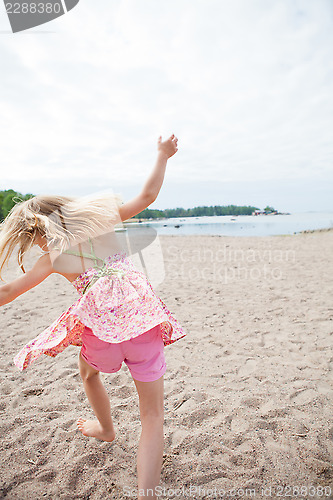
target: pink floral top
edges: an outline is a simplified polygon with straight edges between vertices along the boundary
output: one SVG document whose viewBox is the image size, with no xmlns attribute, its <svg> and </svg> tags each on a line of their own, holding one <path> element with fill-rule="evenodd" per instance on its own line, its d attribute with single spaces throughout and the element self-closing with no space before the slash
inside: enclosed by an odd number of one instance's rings
<svg viewBox="0 0 333 500">
<path fill-rule="evenodd" d="M 137 337 L 160 323 L 164 345 L 170 344 L 186 335 L 181 326 L 162 301 L 155 293 L 145 274 L 136 269 L 132 261 L 125 254 L 121 252 L 105 259 L 103 268 L 90 267 L 72 282 L 79 294 L 79 298 L 59 317 L 47 328 L 34 339 L 27 344 L 14 358 L 14 362 L 19 369 L 23 370 L 42 354 L 54 357 L 70 345 L 82 346 L 81 336 L 85 327 L 89 327 L 98 338 L 109 343 L 119 343 Z"/>
</svg>

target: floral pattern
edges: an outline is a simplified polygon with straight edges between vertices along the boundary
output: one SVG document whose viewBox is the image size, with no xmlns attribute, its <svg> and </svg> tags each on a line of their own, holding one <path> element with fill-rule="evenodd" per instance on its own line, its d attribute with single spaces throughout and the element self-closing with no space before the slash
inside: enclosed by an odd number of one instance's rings
<svg viewBox="0 0 333 500">
<path fill-rule="evenodd" d="M 101 340 L 111 343 L 120 343 L 141 335 L 160 323 L 162 338 L 165 346 L 173 343 L 186 335 L 179 323 L 160 298 L 156 294 L 145 274 L 136 269 L 133 263 L 124 252 L 105 258 L 103 270 L 91 267 L 75 279 L 72 283 L 78 292 L 79 298 L 59 317 L 47 328 L 34 339 L 27 344 L 14 358 L 14 362 L 20 370 L 24 370 L 36 359 L 43 354 L 54 357 L 70 345 L 82 346 L 81 336 L 86 326 L 92 329 L 93 333 Z"/>
</svg>

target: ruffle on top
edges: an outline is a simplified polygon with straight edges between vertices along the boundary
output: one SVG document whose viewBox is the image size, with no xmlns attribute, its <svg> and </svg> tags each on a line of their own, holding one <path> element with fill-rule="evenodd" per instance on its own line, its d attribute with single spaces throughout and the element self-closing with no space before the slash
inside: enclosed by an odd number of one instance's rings
<svg viewBox="0 0 333 500">
<path fill-rule="evenodd" d="M 162 301 L 155 293 L 145 274 L 136 269 L 132 261 L 123 253 L 118 253 L 105 259 L 103 268 L 98 269 L 91 267 L 75 279 L 72 283 L 78 292 L 80 297 L 59 317 L 47 328 L 23 348 L 14 358 L 14 363 L 20 370 L 24 370 L 36 359 L 43 354 L 54 357 L 70 345 L 82 346 L 81 335 L 87 325 L 99 339 L 111 343 L 120 343 L 136 337 L 160 324 L 162 337 L 164 345 L 171 344 L 186 335 L 181 326 Z"/>
</svg>

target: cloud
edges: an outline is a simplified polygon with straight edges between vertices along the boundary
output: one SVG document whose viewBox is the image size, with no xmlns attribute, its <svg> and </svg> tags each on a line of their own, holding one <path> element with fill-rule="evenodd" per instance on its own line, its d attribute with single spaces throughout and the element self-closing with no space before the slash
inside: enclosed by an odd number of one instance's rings
<svg viewBox="0 0 333 500">
<path fill-rule="evenodd" d="M 267 183 L 295 181 L 332 183 L 333 131 L 332 38 L 332 6 L 328 0 L 267 2 L 263 0 L 205 1 L 171 0 L 167 2 L 123 0 L 101 1 L 98 5 L 81 2 L 68 14 L 49 24 L 54 33 L 1 35 L 0 53 L 4 77 L 0 84 L 2 160 L 4 166 L 3 187 L 18 187 L 24 175 L 28 191 L 37 192 L 48 183 L 51 190 L 62 192 L 70 186 L 80 195 L 99 188 L 104 181 L 123 190 L 140 190 L 154 163 L 155 142 L 160 133 L 166 136 L 174 131 L 179 137 L 180 149 L 166 173 L 170 182 L 184 185 L 189 178 L 199 187 L 200 183 L 221 184 L 261 180 Z M 194 193 L 192 206 L 197 204 Z M 6 20 L 0 19 L 2 28 Z"/>
</svg>

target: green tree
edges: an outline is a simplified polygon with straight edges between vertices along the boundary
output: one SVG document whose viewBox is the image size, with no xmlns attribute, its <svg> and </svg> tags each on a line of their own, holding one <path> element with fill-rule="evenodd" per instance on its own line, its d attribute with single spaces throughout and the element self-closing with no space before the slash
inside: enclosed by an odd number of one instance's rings
<svg viewBox="0 0 333 500">
<path fill-rule="evenodd" d="M 0 221 L 3 221 L 15 204 L 20 201 L 24 201 L 33 197 L 34 195 L 30 193 L 25 195 L 15 191 L 12 189 L 0 191 Z"/>
<path fill-rule="evenodd" d="M 214 205 L 216 206 L 198 206 L 190 209 L 186 209 L 179 207 L 172 209 L 159 210 L 155 209 L 145 209 L 134 217 L 137 218 L 144 219 L 155 218 L 193 217 L 210 216 L 233 215 L 251 215 L 253 211 L 258 210 L 258 207 L 248 206 L 235 206 L 237 205 L 220 206 Z"/>
<path fill-rule="evenodd" d="M 6 191 L 2 202 L 2 209 L 3 217 L 5 218 L 11 209 L 15 204 L 16 202 L 12 199 L 15 198 L 18 194 L 18 193 L 11 189 Z"/>
</svg>

